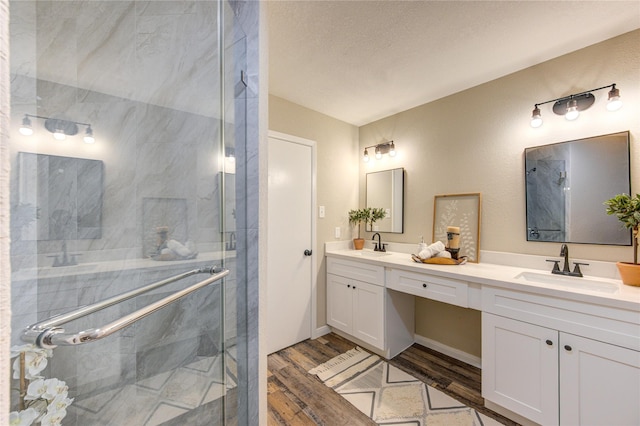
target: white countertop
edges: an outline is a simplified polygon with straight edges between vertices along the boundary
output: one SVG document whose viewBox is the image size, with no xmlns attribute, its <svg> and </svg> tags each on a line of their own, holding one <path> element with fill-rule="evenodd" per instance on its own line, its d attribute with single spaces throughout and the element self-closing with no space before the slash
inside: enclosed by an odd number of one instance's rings
<svg viewBox="0 0 640 426">
<path fill-rule="evenodd" d="M 436 276 L 461 280 L 482 285 L 487 285 L 554 297 L 574 300 L 640 312 L 640 287 L 624 285 L 619 279 L 585 276 L 581 278 L 560 276 L 551 274 L 551 263 L 548 271 L 539 269 L 525 268 L 488 263 L 468 263 L 461 265 L 444 265 L 416 263 L 412 259 L 410 253 L 388 252 L 382 255 L 369 249 L 355 250 L 327 244 L 325 251 L 326 256 L 348 259 L 379 265 L 388 268 L 396 268 L 409 271 L 425 273 Z M 567 283 L 552 283 L 532 282 L 516 276 L 524 272 L 544 280 L 547 274 Z M 614 287 L 613 293 L 584 288 L 592 285 L 596 287 L 602 285 L 610 285 Z"/>
<path fill-rule="evenodd" d="M 149 269 L 160 270 L 165 269 L 182 268 L 186 271 L 192 268 L 201 266 L 202 264 L 211 263 L 212 266 L 219 263 L 225 254 L 221 252 L 209 252 L 205 253 L 199 253 L 195 259 L 168 261 L 158 261 L 148 258 L 125 259 L 101 262 L 78 263 L 78 265 L 58 267 L 46 267 L 27 269 L 22 269 L 12 272 L 12 280 L 15 281 L 85 275 L 92 274 L 111 273 L 115 271 L 121 272 L 130 270 Z M 226 252 L 226 257 L 229 258 L 235 257 L 235 252 Z"/>
</svg>

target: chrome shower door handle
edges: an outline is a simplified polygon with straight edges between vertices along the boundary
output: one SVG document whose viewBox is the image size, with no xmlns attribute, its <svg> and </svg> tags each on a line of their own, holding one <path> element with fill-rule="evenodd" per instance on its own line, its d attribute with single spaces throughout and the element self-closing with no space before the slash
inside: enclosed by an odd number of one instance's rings
<svg viewBox="0 0 640 426">
<path fill-rule="evenodd" d="M 74 346 L 102 339 L 128 326 L 203 287 L 220 280 L 229 274 L 229 269 L 203 268 L 167 279 L 101 302 L 81 308 L 66 314 L 59 315 L 27 327 L 23 332 L 22 340 L 42 348 L 52 349 L 58 346 Z M 108 307 L 158 287 L 194 274 L 203 272 L 210 272 L 212 276 L 182 290 L 177 291 L 166 297 L 118 319 L 106 325 L 74 333 L 68 333 L 59 325 Z"/>
</svg>

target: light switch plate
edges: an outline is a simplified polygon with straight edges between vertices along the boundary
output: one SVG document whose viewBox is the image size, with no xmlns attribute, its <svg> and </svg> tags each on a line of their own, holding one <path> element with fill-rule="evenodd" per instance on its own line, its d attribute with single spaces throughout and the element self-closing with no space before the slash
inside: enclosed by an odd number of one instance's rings
<svg viewBox="0 0 640 426">
<path fill-rule="evenodd" d="M 341 237 L 341 229 L 340 227 L 336 227 L 335 230 L 335 238 L 338 239 Z"/>
<path fill-rule="evenodd" d="M 325 216 L 325 206 L 319 206 L 319 216 L 320 218 L 324 218 Z"/>
</svg>

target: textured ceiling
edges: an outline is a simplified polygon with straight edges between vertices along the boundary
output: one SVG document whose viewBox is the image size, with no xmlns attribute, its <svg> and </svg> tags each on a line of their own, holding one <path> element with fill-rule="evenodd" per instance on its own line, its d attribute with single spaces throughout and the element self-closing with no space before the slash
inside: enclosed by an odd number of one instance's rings
<svg viewBox="0 0 640 426">
<path fill-rule="evenodd" d="M 466 89 L 635 29 L 640 28 L 640 1 L 336 1 L 283 1 L 273 0 L 268 2 L 269 34 L 269 93 L 352 124 L 359 126 Z"/>
</svg>

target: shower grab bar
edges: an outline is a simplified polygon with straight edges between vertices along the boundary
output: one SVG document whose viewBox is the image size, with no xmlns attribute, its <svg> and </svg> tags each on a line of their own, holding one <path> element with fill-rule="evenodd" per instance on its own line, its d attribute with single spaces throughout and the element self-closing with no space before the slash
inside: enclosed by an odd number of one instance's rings
<svg viewBox="0 0 640 426">
<path fill-rule="evenodd" d="M 22 337 L 23 341 L 34 344 L 41 348 L 53 349 L 57 346 L 74 346 L 102 339 L 128 326 L 175 301 L 197 290 L 221 279 L 229 274 L 229 270 L 214 266 L 206 268 L 201 268 L 186 272 L 110 298 L 97 303 L 85 306 L 73 311 L 55 316 L 43 321 L 28 326 L 24 331 Z M 67 333 L 60 325 L 85 316 L 126 300 L 168 284 L 199 273 L 210 273 L 212 276 L 136 311 L 101 327 L 89 329 L 76 333 Z"/>
</svg>

